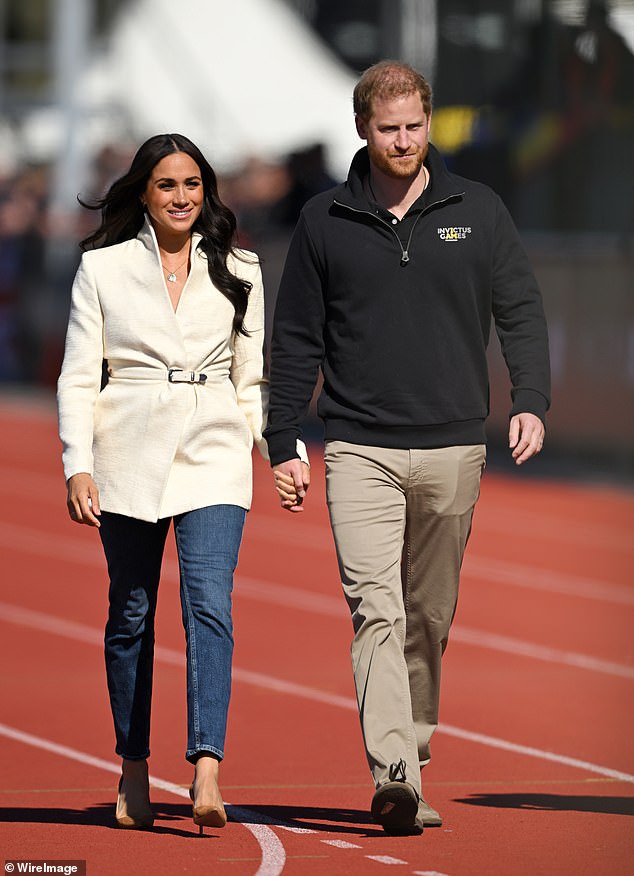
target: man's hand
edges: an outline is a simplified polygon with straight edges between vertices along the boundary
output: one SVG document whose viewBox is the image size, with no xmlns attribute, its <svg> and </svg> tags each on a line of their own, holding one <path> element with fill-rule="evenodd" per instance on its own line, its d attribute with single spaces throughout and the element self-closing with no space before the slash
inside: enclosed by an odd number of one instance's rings
<svg viewBox="0 0 634 876">
<path fill-rule="evenodd" d="M 521 413 L 511 417 L 509 432 L 509 446 L 512 450 L 512 455 L 517 465 L 520 465 L 541 451 L 545 434 L 544 424 L 536 415 L 528 413 Z"/>
<path fill-rule="evenodd" d="M 310 484 L 310 467 L 298 458 L 294 458 L 273 467 L 275 487 L 279 497 L 282 508 L 294 512 L 303 512 L 303 501 Z"/>
<path fill-rule="evenodd" d="M 99 497 L 99 491 L 91 475 L 87 473 L 79 473 L 72 476 L 67 482 L 68 492 L 67 505 L 70 518 L 74 522 L 96 527 L 101 526 L 98 518 L 100 514 Z"/>
</svg>

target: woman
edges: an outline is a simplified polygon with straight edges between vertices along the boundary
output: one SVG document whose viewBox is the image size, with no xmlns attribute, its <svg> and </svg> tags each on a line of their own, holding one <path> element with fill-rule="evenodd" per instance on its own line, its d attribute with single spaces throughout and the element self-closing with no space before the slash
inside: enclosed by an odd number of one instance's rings
<svg viewBox="0 0 634 876">
<path fill-rule="evenodd" d="M 161 561 L 169 525 L 173 522 L 179 562 L 182 615 L 186 634 L 188 734 L 186 757 L 196 768 L 190 792 L 195 824 L 224 827 L 226 815 L 218 785 L 218 766 L 223 757 L 233 649 L 231 591 L 246 512 L 251 502 L 251 448 L 253 439 L 265 454 L 262 435 L 266 406 L 266 381 L 263 374 L 264 304 L 260 269 L 256 256 L 232 248 L 236 225 L 232 212 L 219 199 L 215 174 L 197 147 L 181 134 L 154 135 L 139 148 L 128 171 L 92 209 L 101 209 L 101 226 L 81 244 L 85 251 L 74 282 L 64 360 L 58 384 L 59 422 L 71 520 L 99 529 L 109 571 L 109 612 L 105 636 L 107 679 L 121 769 L 115 821 L 123 828 L 151 828 L 154 818 L 149 799 L 148 766 L 155 613 Z M 100 392 L 103 360 L 107 363 L 107 385 Z"/>
</svg>

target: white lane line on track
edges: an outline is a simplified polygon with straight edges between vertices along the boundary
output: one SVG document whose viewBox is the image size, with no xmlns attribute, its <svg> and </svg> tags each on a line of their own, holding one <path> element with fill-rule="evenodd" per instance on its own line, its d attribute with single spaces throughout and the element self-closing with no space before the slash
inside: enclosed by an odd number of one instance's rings
<svg viewBox="0 0 634 876">
<path fill-rule="evenodd" d="M 438 871 L 422 871 L 413 871 L 413 876 L 447 876 L 447 874 L 442 873 Z"/>
<path fill-rule="evenodd" d="M 406 865 L 407 862 L 390 856 L 380 855 L 366 855 L 367 859 L 388 865 Z"/>
<path fill-rule="evenodd" d="M 464 560 L 463 574 L 468 578 L 473 578 L 486 582 L 494 582 L 528 589 L 626 605 L 634 605 L 634 588 L 614 584 L 594 578 L 553 571 L 535 566 L 521 565 L 478 556 L 472 552 L 468 552 Z"/>
<path fill-rule="evenodd" d="M 344 849 L 359 849 L 363 847 L 343 840 L 321 840 L 322 843 L 339 848 Z"/>
<path fill-rule="evenodd" d="M 290 825 L 278 824 L 277 826 L 281 829 L 294 833 L 299 834 L 313 834 L 318 833 L 314 829 L 295 827 Z"/>
<path fill-rule="evenodd" d="M 438 727 L 438 732 L 478 744 L 576 768 L 621 781 L 634 783 L 634 775 L 619 771 L 582 760 L 527 746 L 442 723 Z M 0 619 L 20 625 L 40 629 L 53 634 L 95 645 L 102 645 L 102 633 L 95 628 L 53 617 L 49 615 L 0 602 Z M 356 712 L 357 706 L 353 698 L 327 692 L 257 672 L 234 667 L 233 676 L 235 680 L 280 693 L 322 703 Z M 184 653 L 165 647 L 156 647 L 154 656 L 158 661 L 181 666 L 184 662 Z"/>
<path fill-rule="evenodd" d="M 634 667 L 600 659 L 592 656 L 562 650 L 457 625 L 452 628 L 452 640 L 465 644 L 573 667 L 630 679 L 634 678 Z M 333 617 L 349 623 L 349 616 L 343 598 L 316 593 L 258 579 L 236 576 L 235 595 Z M 44 533 L 39 535 L 28 529 L 1 524 L 0 529 L 0 545 L 3 541 L 10 547 L 22 547 L 32 553 L 38 553 L 45 556 L 61 556 L 74 562 L 103 568 L 103 559 L 99 545 L 92 546 L 64 538 L 58 539 Z M 175 561 L 166 558 L 163 565 L 163 575 L 165 579 L 178 581 L 178 567 Z"/>
<path fill-rule="evenodd" d="M 479 743 L 490 747 L 543 760 L 584 770 L 609 778 L 634 784 L 634 775 L 598 765 L 579 759 L 532 747 L 514 743 L 498 738 L 465 730 L 461 728 L 443 723 L 438 727 L 438 731 L 450 736 L 475 743 Z"/>
<path fill-rule="evenodd" d="M 551 663 L 558 663 L 580 669 L 590 670 L 628 679 L 634 679 L 634 667 L 609 661 L 574 652 L 570 652 L 520 640 L 515 638 L 491 633 L 481 630 L 456 625 L 451 631 L 451 640 L 464 644 L 473 645 Z"/>
<path fill-rule="evenodd" d="M 469 551 L 464 562 L 463 575 L 468 578 L 537 590 L 542 592 L 557 593 L 577 598 L 585 598 L 615 604 L 634 605 L 634 588 L 609 582 L 523 564 L 517 564 L 479 556 Z M 83 545 L 80 539 L 69 536 L 54 535 L 46 531 L 36 530 L 3 521 L 0 525 L 0 544 L 15 550 L 24 550 L 37 555 L 60 557 L 67 561 L 103 566 L 103 559 L 97 536 L 91 545 L 86 538 Z M 331 553 L 335 549 L 328 547 Z"/>
<path fill-rule="evenodd" d="M 270 828 L 260 823 L 259 814 L 242 807 L 236 807 L 226 803 L 227 812 L 233 820 L 239 823 L 253 835 L 261 849 L 261 863 L 254 876 L 279 876 L 284 867 L 286 859 L 285 849 L 279 839 Z M 24 732 L 0 723 L 0 735 L 14 740 L 96 768 L 119 774 L 121 770 L 120 764 L 87 754 L 67 746 L 58 744 L 47 739 Z M 189 790 L 150 774 L 150 782 L 152 786 L 189 800 Z"/>
</svg>

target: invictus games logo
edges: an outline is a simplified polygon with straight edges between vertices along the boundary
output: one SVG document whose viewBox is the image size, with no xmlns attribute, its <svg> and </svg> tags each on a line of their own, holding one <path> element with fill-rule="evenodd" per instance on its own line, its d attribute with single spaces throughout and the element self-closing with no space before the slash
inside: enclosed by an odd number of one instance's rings
<svg viewBox="0 0 634 876">
<path fill-rule="evenodd" d="M 437 230 L 440 239 L 444 241 L 456 241 L 466 239 L 467 235 L 471 233 L 471 227 L 460 226 L 456 227 L 439 227 Z"/>
</svg>

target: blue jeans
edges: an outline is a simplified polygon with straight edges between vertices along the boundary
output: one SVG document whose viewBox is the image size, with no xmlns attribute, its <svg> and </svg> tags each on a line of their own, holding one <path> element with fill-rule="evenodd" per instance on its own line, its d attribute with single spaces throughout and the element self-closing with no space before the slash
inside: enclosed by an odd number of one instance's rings
<svg viewBox="0 0 634 876">
<path fill-rule="evenodd" d="M 193 763 L 204 751 L 223 759 L 228 707 L 230 698 L 233 643 L 231 600 L 233 580 L 246 514 L 245 509 L 231 505 L 215 505 L 176 515 L 173 520 L 180 572 L 180 591 L 183 623 L 186 635 L 188 736 L 186 758 Z M 171 517 L 152 523 L 102 511 L 100 533 L 109 571 L 109 613 L 105 633 L 105 657 L 108 687 L 116 737 L 116 753 L 122 757 L 135 760 L 147 758 L 150 752 L 149 746 L 154 646 L 154 623 L 162 558 Z"/>
</svg>

